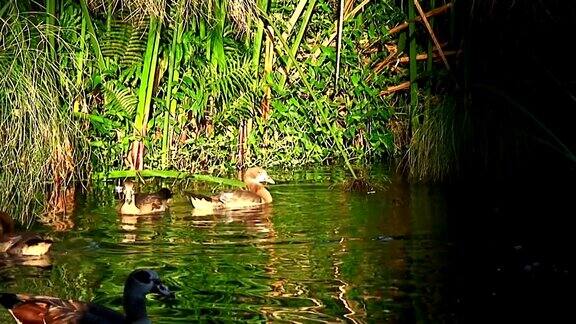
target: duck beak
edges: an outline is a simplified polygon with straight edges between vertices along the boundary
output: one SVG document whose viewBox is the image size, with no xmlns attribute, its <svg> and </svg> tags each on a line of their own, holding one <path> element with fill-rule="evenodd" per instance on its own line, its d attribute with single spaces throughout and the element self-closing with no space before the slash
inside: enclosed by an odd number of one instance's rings
<svg viewBox="0 0 576 324">
<path fill-rule="evenodd" d="M 157 282 L 152 289 L 151 292 L 159 295 L 162 297 L 173 298 L 175 297 L 174 293 L 169 290 L 165 285 L 159 282 Z"/>
<path fill-rule="evenodd" d="M 123 192 L 124 194 L 124 199 L 126 203 L 130 204 L 133 202 L 134 196 L 134 192 L 132 188 L 124 188 Z"/>
<path fill-rule="evenodd" d="M 264 183 L 271 184 L 275 184 L 274 180 L 271 178 L 266 174 L 260 174 L 257 179 L 256 179 L 258 183 Z"/>
</svg>

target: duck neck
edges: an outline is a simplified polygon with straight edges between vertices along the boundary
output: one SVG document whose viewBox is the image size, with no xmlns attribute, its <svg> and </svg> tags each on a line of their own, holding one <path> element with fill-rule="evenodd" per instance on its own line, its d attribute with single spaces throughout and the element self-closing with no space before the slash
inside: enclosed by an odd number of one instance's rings
<svg viewBox="0 0 576 324">
<path fill-rule="evenodd" d="M 137 294 L 131 293 L 125 291 L 123 303 L 126 316 L 126 323 L 146 323 L 148 319 L 146 309 L 145 296 Z"/>
<path fill-rule="evenodd" d="M 262 185 L 258 183 L 254 183 L 250 184 L 247 184 L 248 189 L 256 194 L 262 198 L 263 203 L 271 203 L 272 201 L 272 197 L 269 191 Z"/>
<path fill-rule="evenodd" d="M 126 195 L 124 203 L 121 208 L 121 212 L 124 214 L 129 214 L 138 215 L 142 212 L 140 210 L 136 204 L 135 200 L 136 198 L 134 194 L 129 195 L 131 196 Z"/>
</svg>

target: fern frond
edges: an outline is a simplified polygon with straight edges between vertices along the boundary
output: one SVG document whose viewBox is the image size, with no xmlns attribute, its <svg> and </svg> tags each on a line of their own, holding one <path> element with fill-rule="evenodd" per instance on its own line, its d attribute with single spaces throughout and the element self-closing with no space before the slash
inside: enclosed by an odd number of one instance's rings
<svg viewBox="0 0 576 324">
<path fill-rule="evenodd" d="M 123 56 L 128 44 L 132 30 L 132 26 L 130 24 L 120 21 L 115 20 L 112 23 L 109 31 L 105 33 L 102 42 L 102 53 L 104 57 L 119 58 Z"/>
<path fill-rule="evenodd" d="M 126 47 L 121 61 L 121 65 L 126 66 L 130 66 L 136 63 L 142 62 L 146 48 L 147 44 L 147 40 L 148 24 L 146 20 L 142 20 L 133 25 L 130 34 L 129 40 Z"/>
<path fill-rule="evenodd" d="M 131 88 L 124 87 L 123 85 L 117 85 L 112 82 L 106 82 L 103 87 L 104 91 L 104 105 L 107 114 L 111 114 L 119 117 L 123 116 L 127 117 L 132 115 L 136 108 L 138 102 L 138 98 Z"/>
</svg>

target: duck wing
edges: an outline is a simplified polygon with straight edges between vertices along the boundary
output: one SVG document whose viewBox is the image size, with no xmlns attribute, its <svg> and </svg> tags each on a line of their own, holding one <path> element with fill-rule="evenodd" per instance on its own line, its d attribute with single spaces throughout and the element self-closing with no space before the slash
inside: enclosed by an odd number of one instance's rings
<svg viewBox="0 0 576 324">
<path fill-rule="evenodd" d="M 147 194 L 135 194 L 135 204 L 141 212 L 141 214 L 145 214 L 149 213 L 160 212 L 166 210 L 168 204 L 168 200 L 172 198 L 172 193 L 167 189 L 163 189 L 157 193 Z"/>
<path fill-rule="evenodd" d="M 223 192 L 217 195 L 211 196 L 211 197 L 199 194 L 190 194 L 189 199 L 195 209 L 217 209 L 221 208 L 234 209 L 239 209 L 262 204 L 263 202 L 262 198 L 257 194 L 248 190 L 235 190 L 233 191 Z"/>
<path fill-rule="evenodd" d="M 200 194 L 193 193 L 189 193 L 188 198 L 192 205 L 195 209 L 202 209 L 209 210 L 216 209 L 221 207 L 221 203 L 217 197 L 218 196 L 212 196 L 212 197 Z"/>
<path fill-rule="evenodd" d="M 112 310 L 99 306 L 71 300 L 63 300 L 58 298 L 45 296 L 31 296 L 23 294 L 0 293 L 0 304 L 7 308 L 18 323 L 29 324 L 86 323 L 123 323 L 124 316 Z"/>
<path fill-rule="evenodd" d="M 228 192 L 224 192 L 218 195 L 218 200 L 227 208 L 242 208 L 262 204 L 263 202 L 262 198 L 257 194 L 251 191 L 247 190 L 236 190 Z"/>
</svg>

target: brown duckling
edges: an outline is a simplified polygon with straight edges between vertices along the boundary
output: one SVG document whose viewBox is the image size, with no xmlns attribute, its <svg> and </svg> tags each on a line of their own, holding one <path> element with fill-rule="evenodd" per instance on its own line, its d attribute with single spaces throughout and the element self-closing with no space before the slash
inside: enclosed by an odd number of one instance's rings
<svg viewBox="0 0 576 324">
<path fill-rule="evenodd" d="M 37 234 L 33 233 L 22 233 L 18 234 L 14 233 L 14 224 L 12 219 L 6 212 L 0 212 L 0 253 L 6 253 L 12 256 L 41 256 L 46 254 L 51 248 L 53 241 L 49 239 L 44 238 Z"/>
<path fill-rule="evenodd" d="M 151 292 L 164 297 L 173 297 L 173 293 L 165 286 L 161 282 L 157 272 L 150 270 L 135 270 L 128 277 L 124 286 L 123 302 L 125 315 L 106 307 L 94 304 L 43 296 L 33 296 L 10 293 L 0 293 L 0 304 L 7 308 L 17 323 L 27 324 L 32 323 L 58 324 L 73 323 L 108 323 L 112 324 L 143 323 L 151 323 L 146 311 L 146 295 Z"/>
<path fill-rule="evenodd" d="M 237 190 L 225 192 L 210 197 L 196 194 L 189 196 L 190 201 L 195 209 L 209 210 L 220 209 L 240 209 L 258 205 L 271 203 L 273 199 L 270 193 L 266 188 L 264 184 L 275 184 L 274 180 L 270 178 L 266 171 L 259 167 L 255 167 L 247 169 L 243 179 L 247 189 L 241 190 Z"/>
<path fill-rule="evenodd" d="M 165 211 L 167 208 L 168 203 L 172 196 L 172 192 L 168 188 L 163 188 L 156 193 L 149 194 L 139 193 L 135 193 L 134 188 L 134 184 L 131 180 L 126 180 L 123 187 L 124 199 L 123 203 L 119 211 L 121 214 L 130 215 L 143 215 L 157 213 Z"/>
</svg>

